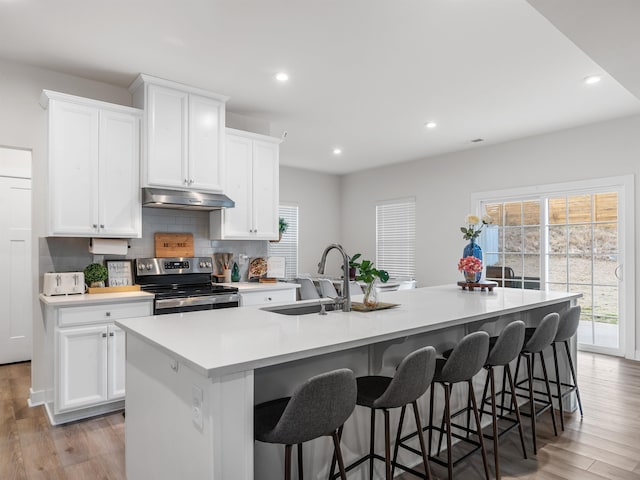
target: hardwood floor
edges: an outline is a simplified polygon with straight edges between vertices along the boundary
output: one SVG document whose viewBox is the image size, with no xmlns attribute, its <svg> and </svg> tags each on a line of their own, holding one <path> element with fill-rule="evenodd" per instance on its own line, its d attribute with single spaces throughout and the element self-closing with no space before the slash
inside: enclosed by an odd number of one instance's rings
<svg viewBox="0 0 640 480">
<path fill-rule="evenodd" d="M 50 426 L 43 407 L 28 408 L 27 403 L 30 385 L 30 362 L 0 366 L 0 480 L 45 480 L 110 480 L 125 479 L 124 456 L 124 420 L 121 412 L 85 421 L 54 427 Z"/>
<path fill-rule="evenodd" d="M 554 438 L 548 415 L 541 416 L 538 423 L 539 453 L 533 458 L 528 428 L 525 429 L 529 459 L 522 459 L 517 432 L 502 438 L 501 447 L 501 467 L 503 480 L 602 480 L 640 480 L 640 362 L 580 352 L 578 363 L 581 390 L 586 417 L 581 420 L 579 414 L 567 414 L 565 421 L 566 430 Z M 30 383 L 30 363 L 0 366 L 0 480 L 29 479 L 82 480 L 125 479 L 124 458 L 124 419 L 120 413 L 57 427 L 50 427 L 43 407 L 28 408 L 26 404 Z M 454 470 L 455 479 L 472 480 L 484 478 L 480 456 L 476 455 L 472 460 Z M 446 470 L 436 465 L 432 465 L 434 476 L 439 479 L 446 478 Z M 416 477 L 403 476 L 403 480 Z"/>
</svg>

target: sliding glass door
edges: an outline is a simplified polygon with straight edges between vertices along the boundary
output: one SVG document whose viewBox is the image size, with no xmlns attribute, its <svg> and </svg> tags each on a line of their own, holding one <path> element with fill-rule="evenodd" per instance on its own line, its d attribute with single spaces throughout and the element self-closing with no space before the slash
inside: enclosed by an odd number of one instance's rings
<svg viewBox="0 0 640 480">
<path fill-rule="evenodd" d="M 486 278 L 506 287 L 579 292 L 582 296 L 578 303 L 583 308 L 577 340 L 580 349 L 619 355 L 625 354 L 625 329 L 633 320 L 622 322 L 622 315 L 632 302 L 626 302 L 622 275 L 625 256 L 623 236 L 624 228 L 621 200 L 624 196 L 624 185 L 592 186 L 588 189 L 571 189 L 569 184 L 564 191 L 550 187 L 548 192 L 532 194 L 508 192 L 500 194 L 478 194 L 476 205 L 494 218 L 495 224 L 488 228 L 480 240 L 485 256 Z"/>
</svg>

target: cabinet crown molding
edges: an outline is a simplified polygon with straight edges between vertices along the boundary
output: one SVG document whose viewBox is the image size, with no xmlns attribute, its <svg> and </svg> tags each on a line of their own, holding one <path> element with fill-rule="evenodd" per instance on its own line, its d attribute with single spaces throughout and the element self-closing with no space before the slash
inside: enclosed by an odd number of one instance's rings
<svg viewBox="0 0 640 480">
<path fill-rule="evenodd" d="M 142 118 L 143 110 L 136 108 L 83 97 L 73 95 L 44 89 L 41 94 L 39 104 L 45 109 L 48 109 L 50 100 L 54 100 L 102 109 L 124 113 L 132 114 Z"/>
<path fill-rule="evenodd" d="M 172 81 L 142 73 L 132 82 L 128 89 L 132 94 L 144 84 L 152 84 L 166 87 L 180 90 L 186 92 L 218 100 L 219 101 L 225 103 L 231 98 L 208 90 Z"/>
</svg>

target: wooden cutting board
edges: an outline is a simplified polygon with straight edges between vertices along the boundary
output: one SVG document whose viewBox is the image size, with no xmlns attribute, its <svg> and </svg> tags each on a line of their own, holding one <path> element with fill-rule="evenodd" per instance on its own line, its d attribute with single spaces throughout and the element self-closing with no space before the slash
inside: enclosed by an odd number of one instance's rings
<svg viewBox="0 0 640 480">
<path fill-rule="evenodd" d="M 157 232 L 154 236 L 155 244 L 155 256 L 160 258 L 173 257 L 194 257 L 194 241 L 192 233 L 161 233 Z"/>
</svg>

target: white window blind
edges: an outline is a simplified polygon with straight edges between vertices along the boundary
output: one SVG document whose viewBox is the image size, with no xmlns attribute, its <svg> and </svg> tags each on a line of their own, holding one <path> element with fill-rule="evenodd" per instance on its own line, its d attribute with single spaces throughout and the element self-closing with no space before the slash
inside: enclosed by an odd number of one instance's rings
<svg viewBox="0 0 640 480">
<path fill-rule="evenodd" d="M 416 225 L 415 216 L 415 198 L 408 198 L 389 202 L 379 203 L 376 207 L 376 268 L 387 270 L 391 277 L 404 277 L 415 278 Z"/>
<path fill-rule="evenodd" d="M 279 216 L 285 219 L 288 225 L 287 231 L 282 235 L 282 239 L 277 243 L 269 243 L 269 256 L 277 256 L 285 258 L 285 275 L 287 279 L 293 279 L 297 277 L 298 271 L 298 206 L 279 205 Z"/>
</svg>

